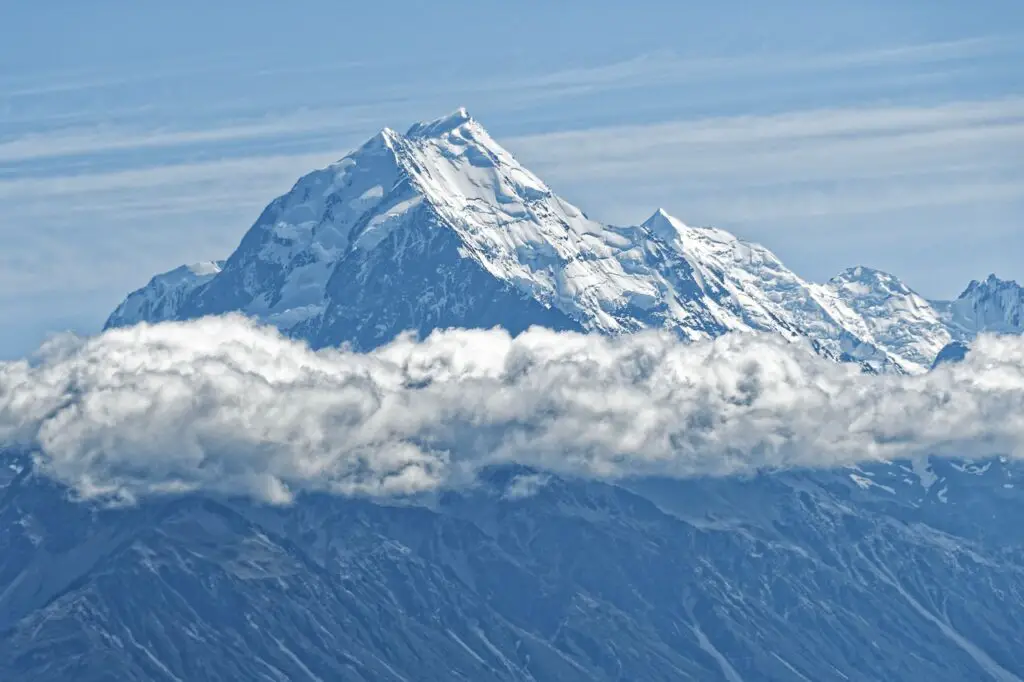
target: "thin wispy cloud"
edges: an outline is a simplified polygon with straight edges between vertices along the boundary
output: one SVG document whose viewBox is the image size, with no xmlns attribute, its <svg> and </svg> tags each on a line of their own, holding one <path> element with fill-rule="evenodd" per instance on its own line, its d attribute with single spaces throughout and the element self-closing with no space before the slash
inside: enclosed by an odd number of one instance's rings
<svg viewBox="0 0 1024 682">
<path fill-rule="evenodd" d="M 882 47 L 868 50 L 803 52 L 784 54 L 773 53 L 709 58 L 686 56 L 673 51 L 663 50 L 604 65 L 574 68 L 512 80 L 491 87 L 511 88 L 519 92 L 533 89 L 567 93 L 593 92 L 624 88 L 634 89 L 654 85 L 663 86 L 697 80 L 726 78 L 737 79 L 765 76 L 780 79 L 797 74 L 825 73 L 877 67 L 947 65 L 993 54 L 1014 46 L 1012 41 L 1004 38 L 986 37 L 972 39 Z"/>
<path fill-rule="evenodd" d="M 0 203 L 6 204 L 0 238 L 19 244 L 19 248 L 0 252 L 0 288 L 27 296 L 47 292 L 55 297 L 67 290 L 91 290 L 101 292 L 94 301 L 96 324 L 126 291 L 145 282 L 154 273 L 187 261 L 226 257 L 269 198 L 285 192 L 300 175 L 337 159 L 340 153 L 325 153 L 245 157 L 53 178 L 25 178 L 0 181 Z M 104 228 L 91 230 L 89 240 L 81 243 L 68 238 L 83 221 Z M 61 272 L 59 280 L 45 273 Z"/>
<path fill-rule="evenodd" d="M 543 172 L 571 181 L 612 180 L 644 174 L 644 180 L 737 186 L 766 186 L 823 179 L 846 180 L 929 174 L 945 170 L 969 174 L 994 169 L 1016 170 L 1024 142 L 1024 99 L 1012 98 L 1003 100 L 958 102 L 933 106 L 832 109 L 790 112 L 778 115 L 726 117 L 671 121 L 646 125 L 615 126 L 517 137 L 503 140 L 509 148 Z M 338 158 L 346 150 L 339 146 L 333 151 L 236 158 L 55 177 L 26 177 L 0 181 L 0 199 L 30 200 L 158 188 L 173 195 L 175 187 L 225 181 L 242 185 L 270 177 L 275 183 Z M 332 114 L 316 113 L 273 120 L 268 122 L 195 131 L 157 133 L 119 139 L 115 136 L 51 138 L 38 148 L 26 143 L 0 145 L 0 155 L 42 155 L 72 149 L 83 151 L 94 143 L 93 149 L 244 139 L 297 130 L 308 131 L 335 119 Z M 371 127 L 368 118 L 352 124 L 356 127 Z"/>
<path fill-rule="evenodd" d="M 1007 43 L 1004 39 L 986 38 L 881 48 L 864 51 L 710 58 L 687 58 L 671 52 L 652 53 L 609 64 L 569 69 L 551 73 L 426 88 L 405 83 L 368 89 L 364 104 L 323 110 L 299 111 L 272 117 L 262 117 L 230 124 L 217 123 L 205 128 L 151 130 L 100 126 L 68 130 L 40 131 L 0 142 L 0 163 L 13 163 L 26 160 L 112 151 L 257 139 L 272 136 L 359 129 L 372 125 L 382 114 L 381 108 L 397 111 L 398 106 L 385 107 L 375 97 L 387 97 L 390 90 L 435 99 L 443 92 L 502 93 L 505 99 L 531 99 L 536 90 L 553 97 L 592 92 L 604 92 L 622 87 L 639 88 L 696 78 L 718 78 L 727 75 L 743 78 L 768 73 L 778 80 L 795 71 L 827 71 L 898 63 L 917 64 L 964 59 L 994 51 Z M 119 80 L 80 83 L 83 89 L 195 73 L 198 67 L 169 69 L 163 73 L 128 76 Z M 258 70 L 254 73 L 269 75 L 353 67 L 348 63 Z M 71 82 L 53 88 L 72 88 Z M 224 64 L 210 68 L 225 70 Z"/>
<path fill-rule="evenodd" d="M 661 50 L 603 64 L 570 68 L 547 73 L 488 80 L 471 84 L 473 89 L 586 88 L 648 85 L 648 79 L 682 79 L 733 76 L 739 77 L 768 73 L 777 75 L 797 71 L 808 72 L 893 65 L 925 65 L 984 57 L 1014 47 L 1016 38 L 1009 36 L 985 36 L 956 40 L 885 46 L 856 50 L 821 50 L 811 53 L 796 51 L 790 54 L 769 53 L 751 56 L 693 57 L 669 50 Z M 0 80 L 0 102 L 7 98 L 21 98 L 113 88 L 197 75 L 207 76 L 217 72 L 265 76 L 336 72 L 366 66 L 366 61 L 346 60 L 290 66 L 254 66 L 250 56 L 221 56 L 215 60 L 194 61 L 179 57 L 176 63 L 147 68 L 139 72 L 114 75 L 84 70 L 30 78 L 9 76 Z"/>
<path fill-rule="evenodd" d="M 263 76 L 315 72 L 329 73 L 358 67 L 366 62 L 356 60 L 334 61 L 327 64 L 309 64 L 299 67 L 255 66 L 251 54 L 220 55 L 215 59 L 192 59 L 178 54 L 173 62 L 148 66 L 134 71 L 111 74 L 107 72 L 99 73 L 88 70 L 68 71 L 46 74 L 36 74 L 31 78 L 13 75 L 0 79 L 0 101 L 58 94 L 110 89 L 143 84 L 149 85 L 161 81 L 221 73 L 229 75 L 245 75 L 252 74 Z"/>
<path fill-rule="evenodd" d="M 174 130 L 135 130 L 123 127 L 82 129 L 49 133 L 34 133 L 12 140 L 0 143 L 0 163 L 13 163 L 39 159 L 119 151 L 203 145 L 241 141 L 258 141 L 279 136 L 295 136 L 308 133 L 339 134 L 365 129 L 375 124 L 375 117 L 369 115 L 368 107 L 353 107 L 326 111 L 299 111 L 283 116 L 267 117 L 262 120 L 244 121 L 231 124 L 220 124 L 205 128 Z"/>
<path fill-rule="evenodd" d="M 956 102 L 927 106 L 861 107 L 790 112 L 779 115 L 724 117 L 588 129 L 519 137 L 507 141 L 510 148 L 552 182 L 573 189 L 596 185 L 607 188 L 627 176 L 643 192 L 676 190 L 698 201 L 722 194 L 719 214 L 723 220 L 875 212 L 924 204 L 946 204 L 992 198 L 1024 197 L 1024 169 L 1018 160 L 1024 157 L 1024 99 Z M 770 191 L 766 204 L 744 207 L 736 199 L 749 190 Z"/>
<path fill-rule="evenodd" d="M 857 134 L 890 131 L 916 131 L 1020 121 L 1024 118 L 1024 98 L 1012 97 L 1003 99 L 944 102 L 930 105 L 824 108 L 765 115 L 743 115 L 637 125 L 623 125 L 587 130 L 571 130 L 531 136 L 543 143 L 587 144 L 591 147 L 612 145 L 613 152 L 627 151 L 637 144 L 646 144 L 642 151 L 661 141 L 669 143 L 691 143 L 725 141 L 736 142 Z"/>
</svg>

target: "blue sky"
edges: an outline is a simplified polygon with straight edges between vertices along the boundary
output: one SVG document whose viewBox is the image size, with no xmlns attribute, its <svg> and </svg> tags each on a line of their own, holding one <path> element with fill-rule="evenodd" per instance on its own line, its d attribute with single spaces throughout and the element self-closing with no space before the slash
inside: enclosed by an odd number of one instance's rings
<svg viewBox="0 0 1024 682">
<path fill-rule="evenodd" d="M 305 172 L 339 157 L 384 126 L 400 129 L 464 105 L 498 139 L 561 194 L 607 223 L 637 223 L 660 205 L 690 224 L 715 224 L 767 245 L 802 276 L 822 281 L 848 265 L 865 264 L 894 272 L 928 297 L 951 297 L 988 272 L 1024 281 L 1024 2 L 1009 0 L 694 2 L 410 2 L 134 2 L 52 0 L 46 3 L 0 2 L 0 319 L 5 323 L 0 358 L 22 356 L 55 330 L 95 331 L 124 294 L 178 264 L 227 256 L 264 206 Z"/>
</svg>

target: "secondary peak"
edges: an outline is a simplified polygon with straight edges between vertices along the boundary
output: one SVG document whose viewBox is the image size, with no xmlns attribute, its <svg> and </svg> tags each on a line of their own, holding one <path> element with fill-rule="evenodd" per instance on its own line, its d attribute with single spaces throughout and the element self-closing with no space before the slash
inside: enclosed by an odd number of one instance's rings
<svg viewBox="0 0 1024 682">
<path fill-rule="evenodd" d="M 684 223 L 671 215 L 662 208 L 658 208 L 642 225 L 661 238 L 670 240 L 678 236 L 679 232 L 686 227 Z"/>
</svg>

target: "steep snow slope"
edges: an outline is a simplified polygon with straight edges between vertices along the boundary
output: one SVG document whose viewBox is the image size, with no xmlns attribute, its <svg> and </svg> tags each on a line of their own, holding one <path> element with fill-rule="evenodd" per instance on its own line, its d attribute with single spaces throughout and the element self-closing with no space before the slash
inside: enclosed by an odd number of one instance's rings
<svg viewBox="0 0 1024 682">
<path fill-rule="evenodd" d="M 844 271 L 829 281 L 826 286 L 864 320 L 871 338 L 879 345 L 888 349 L 909 363 L 913 363 L 913 370 L 928 369 L 940 350 L 951 340 L 951 336 L 939 314 L 926 300 L 893 275 L 859 265 Z"/>
<path fill-rule="evenodd" d="M 461 109 L 446 118 L 412 126 L 404 136 L 387 129 L 337 163 L 301 178 L 292 190 L 269 205 L 216 276 L 172 297 L 151 286 L 131 296 L 151 302 L 142 310 L 120 310 L 107 321 L 110 327 L 142 320 L 181 319 L 241 309 L 321 346 L 349 342 L 366 349 L 388 340 L 405 328 L 425 332 L 438 327 L 503 325 L 515 331 L 534 324 L 617 333 L 662 326 L 693 340 L 732 331 L 774 331 L 795 339 L 805 337 L 826 356 L 866 361 L 878 368 L 902 368 L 906 360 L 875 344 L 866 323 L 828 288 L 804 282 L 768 250 L 712 228 L 691 228 L 661 211 L 639 226 L 617 227 L 599 224 L 559 197 L 491 138 L 481 125 Z"/>
<path fill-rule="evenodd" d="M 868 325 L 829 288 L 807 282 L 788 269 L 771 251 L 761 245 L 743 241 L 726 231 L 708 227 L 692 228 L 660 209 L 642 225 L 671 247 L 669 253 L 676 257 L 681 256 L 692 273 L 691 277 L 705 307 L 723 330 L 772 331 L 809 339 L 821 351 L 834 358 L 867 361 L 878 368 L 905 369 L 903 359 L 875 344 Z"/>
</svg>

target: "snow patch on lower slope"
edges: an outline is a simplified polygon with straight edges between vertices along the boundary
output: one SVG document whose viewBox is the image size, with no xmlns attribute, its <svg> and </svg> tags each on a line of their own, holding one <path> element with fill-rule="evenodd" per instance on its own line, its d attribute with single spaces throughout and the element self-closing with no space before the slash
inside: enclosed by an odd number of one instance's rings
<svg viewBox="0 0 1024 682">
<path fill-rule="evenodd" d="M 727 658 L 714 646 L 705 634 L 695 622 L 691 628 L 698 641 L 700 648 L 715 660 L 727 682 L 744 682 L 742 678 L 729 662 Z"/>
<path fill-rule="evenodd" d="M 934 625 L 944 637 L 963 651 L 997 682 L 1024 682 L 1021 678 L 1001 666 L 987 654 L 984 650 L 955 629 L 947 619 L 931 612 L 909 594 L 896 578 L 860 552 L 860 557 L 879 580 L 893 589 L 909 605 L 922 617 Z"/>
</svg>

